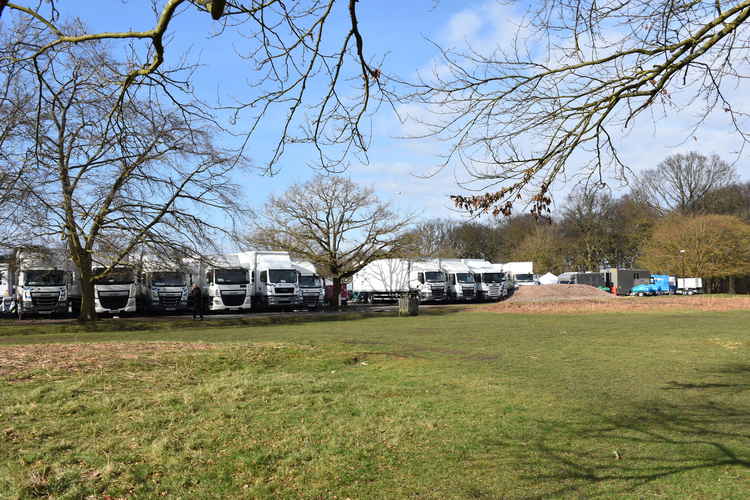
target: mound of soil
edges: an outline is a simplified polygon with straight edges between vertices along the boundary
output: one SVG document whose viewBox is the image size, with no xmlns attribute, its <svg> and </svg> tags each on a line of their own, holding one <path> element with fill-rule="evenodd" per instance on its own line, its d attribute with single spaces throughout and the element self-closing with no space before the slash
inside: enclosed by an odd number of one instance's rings
<svg viewBox="0 0 750 500">
<path fill-rule="evenodd" d="M 474 310 L 505 313 L 562 314 L 650 312 L 679 312 L 706 311 L 717 312 L 743 310 L 750 310 L 750 296 L 714 295 L 642 297 L 617 297 L 586 285 L 549 285 L 523 287 L 517 290 L 513 297 L 501 302 L 482 306 Z M 559 287 L 576 287 L 576 289 L 564 291 Z"/>
<path fill-rule="evenodd" d="M 512 296 L 505 302 L 510 303 L 529 303 L 559 301 L 586 300 L 613 300 L 617 298 L 613 295 L 589 285 L 577 284 L 558 284 L 556 285 L 526 286 L 522 286 L 516 289 Z"/>
</svg>

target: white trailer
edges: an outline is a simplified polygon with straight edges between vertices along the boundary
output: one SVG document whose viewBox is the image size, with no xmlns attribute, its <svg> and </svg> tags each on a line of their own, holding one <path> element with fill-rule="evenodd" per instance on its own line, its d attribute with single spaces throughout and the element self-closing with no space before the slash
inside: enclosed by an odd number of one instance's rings
<svg viewBox="0 0 750 500">
<path fill-rule="evenodd" d="M 257 308 L 278 307 L 294 307 L 302 304 L 302 296 L 299 286 L 299 272 L 292 262 L 288 252 L 282 251 L 249 251 L 236 254 L 242 266 L 251 271 L 253 285 L 253 301 Z"/>
<path fill-rule="evenodd" d="M 478 296 L 479 300 L 500 300 L 507 295 L 507 284 L 506 275 L 501 264 L 493 264 L 486 260 L 480 259 L 462 259 L 474 275 L 476 283 Z"/>
<path fill-rule="evenodd" d="M 703 293 L 703 285 L 702 278 L 698 277 L 682 278 L 677 277 L 677 287 L 675 293 L 679 294 L 688 295 L 692 295 L 700 293 Z"/>
<path fill-rule="evenodd" d="M 201 287 L 204 303 L 204 310 L 217 312 L 224 311 L 234 311 L 241 312 L 250 311 L 252 307 L 252 297 L 251 274 L 249 270 L 241 265 L 238 257 L 235 253 L 226 255 L 217 255 L 206 258 L 208 262 L 202 261 L 193 265 L 192 281 Z"/>
<path fill-rule="evenodd" d="M 381 259 L 370 263 L 352 277 L 352 293 L 356 295 L 359 301 L 365 302 L 392 301 L 397 300 L 402 293 L 413 292 L 418 293 L 420 301 L 442 301 L 447 300 L 446 277 L 437 260 L 421 259 L 417 260 L 395 259 Z"/>
<path fill-rule="evenodd" d="M 440 262 L 441 269 L 445 272 L 447 279 L 447 291 L 449 299 L 456 301 L 474 301 L 477 297 L 477 290 L 475 278 L 473 273 L 467 264 L 458 259 L 441 259 Z"/>
<path fill-rule="evenodd" d="M 534 274 L 533 267 L 533 262 L 527 261 L 520 262 L 510 262 L 502 264 L 503 270 L 509 275 L 513 282 L 515 287 L 531 285 L 539 285 L 539 282 Z"/>
<path fill-rule="evenodd" d="M 292 264 L 299 274 L 299 286 L 302 296 L 302 302 L 306 307 L 316 309 L 323 306 L 325 298 L 325 281 L 317 272 L 315 267 L 312 263 L 305 261 L 297 261 L 293 260 Z"/>
</svg>

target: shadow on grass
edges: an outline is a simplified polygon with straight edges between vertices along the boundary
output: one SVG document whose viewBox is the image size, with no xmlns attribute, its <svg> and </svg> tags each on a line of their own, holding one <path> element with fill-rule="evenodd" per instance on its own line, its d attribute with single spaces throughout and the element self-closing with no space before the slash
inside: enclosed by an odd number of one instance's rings
<svg viewBox="0 0 750 500">
<path fill-rule="evenodd" d="M 117 319 L 101 318 L 96 323 L 81 323 L 74 319 L 64 320 L 0 320 L 0 343 L 4 342 L 3 337 L 46 334 L 104 332 L 171 331 L 188 329 L 225 328 L 282 325 L 334 321 L 348 321 L 380 317 L 398 317 L 398 311 L 391 309 L 354 307 L 349 310 L 339 311 L 298 312 L 267 314 L 269 313 L 251 314 L 239 317 L 223 317 L 219 315 L 206 315 L 203 321 L 192 320 L 189 316 L 179 317 L 125 317 Z M 421 315 L 434 316 L 453 314 L 464 311 L 459 307 L 434 307 L 420 310 Z"/>
<path fill-rule="evenodd" d="M 609 412 L 591 413 L 577 422 L 545 420 L 537 421 L 538 428 L 545 430 L 531 443 L 511 444 L 528 473 L 524 479 L 536 484 L 548 485 L 547 491 L 522 498 L 540 498 L 576 496 L 649 495 L 671 487 L 677 483 L 668 479 L 673 476 L 685 475 L 680 481 L 688 492 L 701 497 L 711 492 L 717 498 L 736 495 L 741 490 L 742 478 L 737 476 L 735 483 L 724 473 L 706 476 L 705 471 L 713 469 L 750 469 L 750 405 L 747 398 L 740 402 L 735 395 L 749 389 L 750 364 L 732 364 L 706 375 L 711 377 L 722 376 L 725 380 L 715 383 L 687 382 L 670 382 L 664 389 L 671 391 L 680 390 L 679 402 L 655 401 L 633 405 L 614 414 Z M 649 484 L 665 479 L 672 485 L 654 484 L 654 491 L 649 491 Z M 691 490 L 699 484 L 702 491 Z"/>
</svg>

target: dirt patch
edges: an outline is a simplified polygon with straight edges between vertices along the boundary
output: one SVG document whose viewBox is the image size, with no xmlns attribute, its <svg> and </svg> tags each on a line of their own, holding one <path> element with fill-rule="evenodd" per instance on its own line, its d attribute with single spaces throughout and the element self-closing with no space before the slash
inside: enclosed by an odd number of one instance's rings
<svg viewBox="0 0 750 500">
<path fill-rule="evenodd" d="M 609 293 L 588 285 L 574 284 L 563 284 L 561 285 L 525 286 L 520 287 L 503 303 L 528 303 L 558 301 L 573 301 L 577 300 L 602 301 L 608 301 L 618 298 Z"/>
<path fill-rule="evenodd" d="M 630 312 L 697 311 L 710 311 L 717 312 L 739 310 L 750 310 L 750 296 L 705 295 L 693 296 L 624 297 L 617 297 L 608 293 L 586 285 L 545 285 L 543 286 L 530 286 L 519 288 L 513 296 L 505 301 L 482 306 L 474 310 L 507 313 L 575 314 L 587 313 Z"/>
<path fill-rule="evenodd" d="M 25 373 L 27 375 L 20 378 L 29 378 L 34 371 L 62 371 L 79 372 L 96 370 L 126 360 L 156 360 L 160 355 L 177 352 L 216 349 L 214 344 L 166 342 L 146 342 L 142 343 L 97 343 L 75 344 L 40 344 L 0 347 L 0 377 L 13 379 Z"/>
</svg>

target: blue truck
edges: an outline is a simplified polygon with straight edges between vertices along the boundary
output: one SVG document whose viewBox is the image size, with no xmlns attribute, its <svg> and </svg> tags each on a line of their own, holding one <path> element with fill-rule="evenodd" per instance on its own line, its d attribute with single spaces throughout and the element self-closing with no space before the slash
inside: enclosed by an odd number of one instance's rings
<svg viewBox="0 0 750 500">
<path fill-rule="evenodd" d="M 636 285 L 631 290 L 630 295 L 645 296 L 674 294 L 676 289 L 676 282 L 675 278 L 667 275 L 651 275 L 649 283 Z"/>
</svg>

